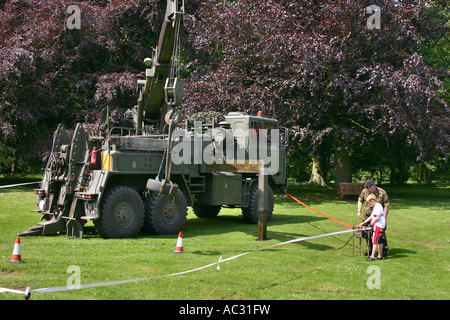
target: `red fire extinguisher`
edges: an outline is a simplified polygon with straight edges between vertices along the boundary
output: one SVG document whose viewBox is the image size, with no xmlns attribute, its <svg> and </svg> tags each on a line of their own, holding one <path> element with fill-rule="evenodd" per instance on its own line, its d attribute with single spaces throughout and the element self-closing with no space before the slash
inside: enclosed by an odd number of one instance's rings
<svg viewBox="0 0 450 320">
<path fill-rule="evenodd" d="M 90 163 L 91 165 L 95 165 L 96 164 L 97 156 L 97 150 L 95 146 L 94 146 L 92 151 L 91 154 L 91 158 Z"/>
</svg>

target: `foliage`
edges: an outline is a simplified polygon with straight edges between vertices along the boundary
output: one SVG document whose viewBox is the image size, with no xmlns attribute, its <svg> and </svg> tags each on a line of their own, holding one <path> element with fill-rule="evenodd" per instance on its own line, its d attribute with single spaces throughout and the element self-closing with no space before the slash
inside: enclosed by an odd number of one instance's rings
<svg viewBox="0 0 450 320">
<path fill-rule="evenodd" d="M 413 160 L 421 161 L 437 153 L 448 158 L 449 146 L 449 106 L 435 91 L 445 91 L 435 72 L 427 66 L 418 51 L 422 41 L 438 41 L 448 29 L 425 13 L 427 9 L 425 2 L 405 1 L 352 1 L 348 0 L 328 1 L 272 1 L 256 2 L 247 0 L 218 2 L 212 0 L 203 2 L 197 14 L 191 16 L 187 23 L 191 42 L 198 55 L 197 65 L 187 89 L 186 106 L 192 110 L 209 109 L 230 111 L 236 109 L 253 113 L 261 109 L 270 116 L 276 116 L 284 126 L 291 128 L 299 144 L 311 144 L 314 156 L 327 158 L 337 150 L 344 148 L 349 152 L 353 148 L 362 148 L 391 155 L 391 166 L 398 162 L 406 162 L 403 154 L 395 152 L 398 146 L 408 145 L 414 151 Z M 366 25 L 368 17 L 364 8 L 374 4 L 381 8 L 381 29 L 369 30 Z M 333 146 L 326 152 L 318 150 L 324 145 Z M 379 148 L 373 148 L 375 141 Z"/>
<path fill-rule="evenodd" d="M 45 1 L 23 0 L 11 0 L 0 3 L 0 125 L 1 133 L 9 146 L 18 146 L 18 155 L 25 158 L 37 158 L 50 147 L 52 133 L 60 122 L 71 128 L 77 122 L 97 122 L 102 109 L 108 105 L 115 110 L 125 110 L 131 106 L 135 99 L 136 77 L 142 70 L 142 60 L 148 55 L 150 47 L 155 44 L 161 19 L 161 11 L 156 5 L 156 1 L 85 1 L 78 4 L 81 11 L 81 29 L 69 29 L 66 24 L 70 16 L 66 9 L 74 2 L 55 0 Z M 112 112 L 112 123 L 122 120 L 123 112 Z"/>
<path fill-rule="evenodd" d="M 234 1 L 192 0 L 187 2 L 182 54 L 185 82 L 184 114 L 188 116 L 198 111 L 246 111 L 253 114 L 262 109 L 266 115 L 275 117 L 293 133 L 292 154 L 306 152 L 308 157 L 314 156 L 325 175 L 339 160 L 336 155 L 343 150 L 354 169 L 375 170 L 381 165 L 388 167 L 393 179 L 401 181 L 400 168 L 425 161 L 447 165 L 449 146 L 448 67 L 448 9 L 443 1 L 336 0 L 262 1 L 238 0 Z M 11 159 L 12 163 L 42 158 L 51 146 L 51 135 L 59 122 L 71 129 L 77 121 L 99 125 L 101 111 L 109 104 L 112 125 L 124 122 L 123 112 L 135 104 L 136 77 L 143 76 L 143 60 L 156 45 L 165 7 L 164 1 L 118 0 L 94 0 L 80 2 L 81 29 L 70 29 L 65 25 L 70 15 L 66 10 L 73 2 L 65 0 L 7 0 L 0 3 L 0 131 L 2 146 L 0 153 Z M 377 4 L 381 9 L 381 28 L 369 30 L 366 24 L 369 15 L 364 8 Z"/>
</svg>

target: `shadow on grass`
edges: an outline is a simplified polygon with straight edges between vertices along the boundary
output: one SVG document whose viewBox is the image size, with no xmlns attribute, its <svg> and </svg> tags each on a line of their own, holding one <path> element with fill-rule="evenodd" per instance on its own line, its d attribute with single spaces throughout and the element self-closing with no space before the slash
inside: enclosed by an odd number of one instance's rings
<svg viewBox="0 0 450 320">
<path fill-rule="evenodd" d="M 214 218 L 200 218 L 189 216 L 183 229 L 183 238 L 186 238 L 202 236 L 227 234 L 231 232 L 240 232 L 254 237 L 256 241 L 258 234 L 258 228 L 257 224 L 249 224 L 245 222 L 239 209 L 223 209 L 220 215 Z M 269 227 L 274 226 L 280 226 L 292 224 L 308 224 L 315 228 L 319 229 L 318 233 L 327 233 L 328 231 L 320 229 L 312 223 L 325 220 L 326 218 L 319 216 L 309 216 L 298 214 L 282 214 L 274 214 L 268 225 Z M 305 234 L 298 232 L 275 232 L 267 230 L 267 240 L 276 240 L 282 242 L 294 239 L 310 236 L 312 234 Z M 138 239 L 150 238 L 167 239 L 175 239 L 177 235 L 151 235 L 143 227 L 136 237 Z M 94 225 L 86 225 L 83 229 L 83 239 L 100 239 Z M 295 244 L 305 246 L 308 248 L 323 251 L 335 248 L 329 246 L 305 241 Z M 194 253 L 209 255 L 216 255 L 224 251 L 199 251 Z M 60 235 L 65 234 L 65 231 L 61 231 Z"/>
<path fill-rule="evenodd" d="M 259 287 L 260 290 L 273 288 L 274 287 L 282 285 L 285 285 L 300 279 L 304 276 L 302 275 L 282 281 L 275 281 L 272 283 L 268 284 L 264 286 Z"/>
<path fill-rule="evenodd" d="M 396 248 L 390 248 L 388 251 L 387 259 L 388 258 L 390 259 L 395 258 L 393 259 L 401 258 L 405 258 L 412 254 L 416 254 L 416 251 L 408 250 L 410 249 Z"/>
</svg>

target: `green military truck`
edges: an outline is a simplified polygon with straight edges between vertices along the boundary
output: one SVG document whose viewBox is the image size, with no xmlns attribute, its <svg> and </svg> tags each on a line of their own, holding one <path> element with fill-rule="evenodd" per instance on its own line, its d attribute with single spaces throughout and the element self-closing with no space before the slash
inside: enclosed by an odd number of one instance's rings
<svg viewBox="0 0 450 320">
<path fill-rule="evenodd" d="M 126 116 L 134 122 L 133 128 L 114 127 L 101 130 L 87 130 L 79 123 L 74 130 L 67 130 L 60 124 L 53 135 L 53 146 L 43 176 L 40 188 L 33 191 L 38 195 L 36 211 L 42 214 L 41 222 L 18 235 L 47 235 L 65 230 L 69 236 L 82 237 L 84 224 L 91 219 L 99 235 L 105 238 L 134 237 L 143 227 L 153 234 L 177 234 L 182 228 L 187 218 L 187 207 L 191 206 L 198 217 L 215 217 L 223 207 L 241 207 L 244 220 L 250 223 L 258 223 L 257 200 L 258 192 L 257 181 L 260 162 L 264 164 L 269 183 L 268 194 L 269 201 L 268 220 L 272 213 L 274 203 L 273 190 L 282 192 L 287 188 L 286 169 L 286 157 L 277 121 L 260 115 L 251 115 L 241 112 L 232 112 L 224 116 L 215 112 L 206 112 L 192 117 L 181 124 L 179 111 L 183 94 L 183 86 L 179 76 L 179 43 L 178 36 L 184 13 L 184 0 L 167 0 L 167 7 L 158 45 L 153 51 L 153 57 L 144 61 L 147 66 L 145 80 L 138 80 L 138 104 L 126 112 Z"/>
</svg>

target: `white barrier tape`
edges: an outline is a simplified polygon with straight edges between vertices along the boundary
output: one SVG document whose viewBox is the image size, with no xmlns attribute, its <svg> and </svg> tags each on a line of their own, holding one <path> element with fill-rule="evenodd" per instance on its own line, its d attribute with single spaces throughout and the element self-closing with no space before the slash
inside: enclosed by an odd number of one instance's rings
<svg viewBox="0 0 450 320">
<path fill-rule="evenodd" d="M 11 188 L 21 186 L 27 185 L 36 184 L 40 183 L 42 181 L 38 181 L 36 182 L 23 183 L 19 184 L 6 185 L 0 186 L 0 189 L 7 188 Z"/>
<path fill-rule="evenodd" d="M 197 268 L 186 271 L 165 275 L 152 277 L 142 278 L 127 280 L 123 280 L 108 282 L 94 283 L 90 284 L 69 286 L 44 288 L 33 290 L 29 290 L 30 293 L 36 292 L 39 293 L 46 293 L 66 291 L 73 290 L 83 289 L 95 287 L 107 286 L 121 284 L 150 280 L 164 277 L 168 277 L 185 274 L 201 270 L 215 265 L 221 262 L 226 260 L 220 260 L 219 261 Z M 0 288 L 0 292 L 6 292 L 20 294 L 25 294 L 25 292 L 23 291 L 5 288 Z M 229 260 L 236 258 L 243 254 L 237 256 L 226 259 Z"/>
<path fill-rule="evenodd" d="M 224 259 L 223 260 L 221 255 L 218 261 L 201 267 L 181 272 L 166 275 L 143 278 L 128 280 L 123 280 L 108 282 L 104 282 L 70 286 L 43 288 L 34 290 L 30 290 L 28 286 L 26 291 L 23 291 L 5 288 L 0 288 L 0 292 L 4 292 L 22 294 L 29 298 L 31 292 L 40 293 L 60 292 L 63 291 L 76 290 L 89 288 L 114 285 L 151 280 L 159 278 L 176 276 L 193 272 L 208 268 L 217 264 L 217 270 L 220 270 L 220 263 L 230 261 L 253 252 L 264 250 L 273 247 L 291 243 L 296 243 L 313 239 L 347 233 L 354 232 L 360 230 L 369 230 L 367 229 L 351 229 L 353 230 L 348 230 L 336 232 L 313 236 L 295 239 L 283 242 L 240 254 Z"/>
<path fill-rule="evenodd" d="M 0 292 L 7 293 L 25 294 L 25 291 L 23 291 L 12 289 L 4 288 L 0 288 Z"/>
<path fill-rule="evenodd" d="M 222 257 L 221 255 L 217 264 L 217 270 L 220 270 L 220 262 L 222 261 Z"/>
<path fill-rule="evenodd" d="M 83 289 L 95 287 L 107 286 L 114 285 L 123 284 L 142 281 L 145 280 L 149 280 L 153 278 L 143 278 L 141 279 L 123 280 L 108 282 L 94 283 L 82 285 L 67 286 L 59 287 L 55 287 L 43 288 L 34 290 L 30 290 L 30 292 L 47 293 L 66 291 Z"/>
<path fill-rule="evenodd" d="M 304 238 L 300 238 L 291 240 L 277 244 L 273 245 L 274 246 L 285 245 L 283 244 L 294 243 L 309 240 L 319 238 L 330 236 L 347 233 L 354 232 L 360 230 L 369 230 L 367 229 L 351 229 L 353 230 L 348 230 L 331 233 L 314 236 Z"/>
</svg>

